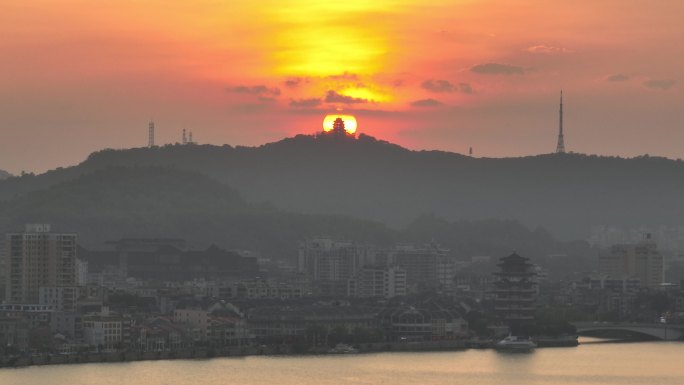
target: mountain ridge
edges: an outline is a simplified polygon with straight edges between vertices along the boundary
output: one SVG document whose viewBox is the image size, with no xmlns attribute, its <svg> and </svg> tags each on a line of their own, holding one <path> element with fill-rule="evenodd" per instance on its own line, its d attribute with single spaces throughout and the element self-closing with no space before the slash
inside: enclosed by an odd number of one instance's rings
<svg viewBox="0 0 684 385">
<path fill-rule="evenodd" d="M 530 227 L 543 226 L 562 239 L 582 238 L 588 236 L 590 226 L 599 224 L 632 226 L 651 225 L 684 225 L 684 209 L 679 202 L 684 193 L 684 161 L 655 157 L 623 158 L 576 154 L 549 154 L 512 158 L 475 158 L 443 151 L 411 150 L 362 134 L 356 139 L 321 135 L 300 135 L 256 147 L 196 145 L 171 145 L 163 147 L 100 151 L 92 154 L 80 165 L 51 171 L 41 175 L 10 178 L 0 182 L 0 199 L 8 199 L 109 166 L 167 166 L 203 173 L 216 180 L 234 187 L 250 202 L 268 202 L 284 210 L 308 214 L 341 214 L 384 223 L 397 228 L 405 226 L 418 216 L 433 213 L 449 220 L 515 219 Z"/>
</svg>

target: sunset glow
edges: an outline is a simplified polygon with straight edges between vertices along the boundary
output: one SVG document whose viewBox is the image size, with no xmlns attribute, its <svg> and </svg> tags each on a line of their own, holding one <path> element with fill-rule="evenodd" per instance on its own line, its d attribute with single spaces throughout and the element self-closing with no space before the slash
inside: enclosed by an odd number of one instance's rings
<svg viewBox="0 0 684 385">
<path fill-rule="evenodd" d="M 341 118 L 343 120 L 345 127 L 345 131 L 350 134 L 356 133 L 357 129 L 357 121 L 355 117 L 351 115 L 330 114 L 332 115 L 326 115 L 323 122 L 323 128 L 324 132 L 328 132 L 332 130 L 334 122 L 337 118 Z"/>
<path fill-rule="evenodd" d="M 567 144 L 572 151 L 626 155 L 653 154 L 684 158 L 684 134 L 677 113 L 684 102 L 684 55 L 673 55 L 672 47 L 684 40 L 679 14 L 684 14 L 684 1 L 657 1 L 655 5 L 610 0 L 564 3 L 535 0 L 434 1 L 400 0 L 325 2 L 315 0 L 213 1 L 173 2 L 120 0 L 105 7 L 86 0 L 35 0 L 27 7 L 24 1 L 7 0 L 0 17 L 0 75 L 0 129 L 7 140 L 0 141 L 0 166 L 15 172 L 46 169 L 79 161 L 96 149 L 144 145 L 144 130 L 151 117 L 157 122 L 159 142 L 177 143 L 182 127 L 192 127 L 199 143 L 257 145 L 300 133 L 320 131 L 320 117 L 339 108 L 363 120 L 365 133 L 411 148 L 467 152 L 472 145 L 481 156 L 505 156 L 551 152 L 555 144 L 558 90 L 565 89 Z M 44 156 L 36 157 L 21 150 L 29 144 Z"/>
</svg>

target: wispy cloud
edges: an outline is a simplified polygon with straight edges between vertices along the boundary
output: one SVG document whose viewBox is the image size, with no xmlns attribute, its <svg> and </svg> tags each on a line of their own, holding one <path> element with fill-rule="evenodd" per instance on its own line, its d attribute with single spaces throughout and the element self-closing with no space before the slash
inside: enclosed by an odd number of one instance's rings
<svg viewBox="0 0 684 385">
<path fill-rule="evenodd" d="M 473 94 L 474 92 L 474 91 L 471 85 L 468 83 L 461 82 L 458 86 L 460 91 L 467 94 Z"/>
<path fill-rule="evenodd" d="M 289 88 L 295 88 L 309 81 L 309 79 L 305 77 L 292 77 L 290 78 L 289 78 L 284 81 L 284 85 Z"/>
<path fill-rule="evenodd" d="M 431 92 L 440 93 L 448 93 L 457 91 L 457 87 L 449 81 L 445 80 L 437 80 L 431 79 L 425 81 L 421 83 L 421 87 Z"/>
<path fill-rule="evenodd" d="M 271 96 L 271 97 L 280 95 L 280 89 L 276 88 L 270 88 L 264 85 L 247 86 L 242 85 L 238 86 L 228 87 L 227 90 L 234 93 L 247 94 L 265 96 Z"/>
<path fill-rule="evenodd" d="M 610 82 L 622 82 L 630 80 L 630 77 L 626 75 L 619 73 L 617 74 L 616 74 L 608 76 L 606 80 Z"/>
<path fill-rule="evenodd" d="M 665 90 L 669 89 L 675 85 L 676 84 L 676 80 L 668 79 L 649 79 L 643 83 L 644 86 L 651 89 L 656 89 Z"/>
<path fill-rule="evenodd" d="M 354 73 L 345 72 L 340 74 L 327 76 L 328 79 L 337 80 L 357 81 L 360 79 L 359 75 Z"/>
<path fill-rule="evenodd" d="M 319 106 L 322 102 L 323 101 L 319 98 L 309 98 L 307 99 L 291 100 L 289 104 L 291 107 L 300 108 L 309 108 Z"/>
<path fill-rule="evenodd" d="M 431 92 L 438 93 L 447 93 L 460 92 L 468 94 L 473 94 L 474 92 L 473 88 L 469 83 L 461 82 L 457 84 L 452 83 L 446 80 L 437 80 L 431 79 L 425 81 L 420 84 L 422 88 Z"/>
<path fill-rule="evenodd" d="M 482 74 L 491 74 L 514 75 L 521 75 L 526 72 L 524 68 L 518 66 L 502 64 L 498 63 L 486 63 L 482 64 L 476 65 L 471 68 L 471 72 Z"/>
<path fill-rule="evenodd" d="M 426 99 L 422 99 L 411 102 L 410 105 L 416 107 L 435 107 L 443 105 L 444 104 L 439 101 L 435 99 L 430 98 Z"/>
<path fill-rule="evenodd" d="M 524 50 L 531 53 L 544 54 L 555 54 L 571 52 L 568 48 L 552 46 L 544 44 L 537 45 L 531 46 Z"/>
</svg>

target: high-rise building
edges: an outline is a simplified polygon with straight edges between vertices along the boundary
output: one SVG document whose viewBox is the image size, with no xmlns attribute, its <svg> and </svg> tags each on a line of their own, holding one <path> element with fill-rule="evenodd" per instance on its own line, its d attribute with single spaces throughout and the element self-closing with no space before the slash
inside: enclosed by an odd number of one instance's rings
<svg viewBox="0 0 684 385">
<path fill-rule="evenodd" d="M 331 281 L 343 282 L 346 287 L 346 281 L 354 276 L 358 269 L 365 265 L 372 264 L 374 253 L 369 247 L 361 246 L 349 241 L 339 241 L 328 238 L 318 238 L 307 240 L 300 245 L 299 252 L 299 261 L 298 266 L 300 272 L 305 274 L 312 281 L 318 281 L 333 282 Z"/>
<path fill-rule="evenodd" d="M 433 243 L 418 247 L 413 245 L 398 245 L 391 253 L 390 260 L 390 264 L 405 268 L 407 277 L 407 283 L 410 290 L 417 291 L 422 288 L 435 287 L 440 286 L 440 280 L 446 273 L 444 272 L 448 265 L 447 260 L 449 251 L 438 246 L 437 244 Z"/>
<path fill-rule="evenodd" d="M 501 258 L 498 264 L 499 271 L 495 273 L 496 279 L 494 292 L 495 296 L 495 310 L 501 319 L 509 325 L 512 329 L 516 329 L 523 325 L 534 322 L 535 317 L 537 292 L 536 287 L 536 275 L 534 265 L 529 262 L 529 259 L 514 253 L 507 257 Z"/>
<path fill-rule="evenodd" d="M 406 279 L 406 269 L 395 266 L 385 267 L 387 266 L 365 266 L 358 270 L 354 277 L 348 281 L 348 291 L 347 295 L 351 297 L 378 297 L 391 298 L 397 296 L 403 296 L 407 294 Z"/>
<path fill-rule="evenodd" d="M 6 294 L 6 301 L 10 303 L 29 303 L 38 304 L 40 287 L 72 287 L 76 285 L 76 234 L 70 233 L 52 233 L 48 224 L 27 224 L 24 232 L 6 234 L 6 261 L 7 265 Z"/>
<path fill-rule="evenodd" d="M 609 253 L 604 253 L 599 256 L 599 274 L 615 279 L 634 278 L 639 279 L 641 287 L 657 287 L 664 282 L 664 262 L 662 254 L 658 251 L 657 246 L 651 237 L 651 234 L 646 234 L 645 239 L 635 244 L 617 244 L 612 246 Z"/>
</svg>

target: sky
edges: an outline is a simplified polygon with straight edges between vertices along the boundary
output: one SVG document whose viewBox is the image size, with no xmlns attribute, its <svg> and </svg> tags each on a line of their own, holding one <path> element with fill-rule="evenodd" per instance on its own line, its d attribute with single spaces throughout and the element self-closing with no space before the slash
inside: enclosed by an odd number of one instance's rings
<svg viewBox="0 0 684 385">
<path fill-rule="evenodd" d="M 359 132 L 415 149 L 435 149 L 466 153 L 471 146 L 475 156 L 492 157 L 521 156 L 553 152 L 557 143 L 559 90 L 564 92 L 566 149 L 573 152 L 626 156 L 649 154 L 684 159 L 684 51 L 683 0 L 577 0 L 569 2 L 541 0 L 397 0 L 349 0 L 337 2 L 322 0 L 195 0 L 191 1 L 155 0 L 3 0 L 0 10 L 0 168 L 14 173 L 43 171 L 80 162 L 92 152 L 105 148 L 145 147 L 149 120 L 156 122 L 156 144 L 180 142 L 182 128 L 190 129 L 200 144 L 258 145 L 291 136 L 319 132 L 326 113 L 353 114 L 357 119 Z"/>
</svg>

